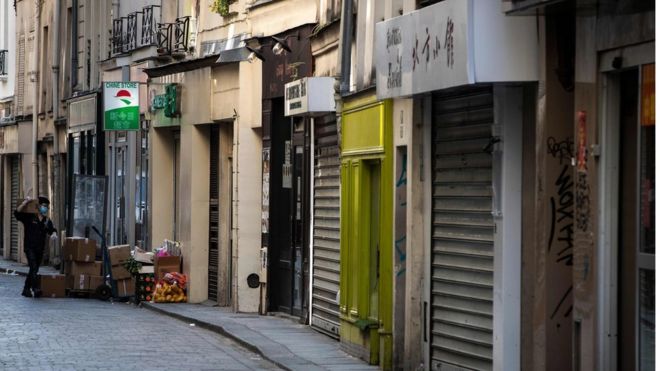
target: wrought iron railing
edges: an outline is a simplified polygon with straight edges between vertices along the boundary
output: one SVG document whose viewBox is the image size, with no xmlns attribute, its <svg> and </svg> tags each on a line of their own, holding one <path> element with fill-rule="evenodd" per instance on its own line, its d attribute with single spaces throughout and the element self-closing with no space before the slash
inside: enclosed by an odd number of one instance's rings
<svg viewBox="0 0 660 371">
<path fill-rule="evenodd" d="M 155 9 L 161 7 L 158 5 L 150 5 L 143 7 L 142 11 L 136 11 L 129 14 L 125 17 L 114 19 L 111 37 L 111 54 L 115 55 L 124 53 L 128 53 L 136 49 L 144 46 L 157 45 L 158 36 L 156 19 L 159 18 L 159 13 Z"/>
<path fill-rule="evenodd" d="M 176 22 L 174 25 L 174 43 L 173 52 L 181 52 L 185 53 L 188 49 L 188 42 L 190 23 L 190 17 L 188 16 L 176 18 Z"/>
<path fill-rule="evenodd" d="M 0 76 L 4 76 L 8 74 L 8 50 L 0 50 Z"/>
<path fill-rule="evenodd" d="M 172 35 L 173 23 L 157 23 L 157 52 L 162 55 L 171 53 L 172 41 Z"/>
<path fill-rule="evenodd" d="M 154 12 L 155 8 L 161 8 L 157 5 L 151 5 L 143 8 L 142 16 L 141 29 L 141 45 L 152 45 L 156 44 L 156 23 L 154 19 Z"/>
<path fill-rule="evenodd" d="M 175 19 L 177 20 L 173 23 L 158 23 L 157 42 L 158 50 L 158 54 L 162 55 L 166 55 L 186 53 L 188 49 L 189 36 L 190 32 L 190 16 L 186 16 Z"/>
<path fill-rule="evenodd" d="M 120 54 L 124 52 L 124 46 L 125 34 L 123 30 L 124 26 L 124 18 L 113 19 L 112 38 L 112 54 Z"/>
</svg>

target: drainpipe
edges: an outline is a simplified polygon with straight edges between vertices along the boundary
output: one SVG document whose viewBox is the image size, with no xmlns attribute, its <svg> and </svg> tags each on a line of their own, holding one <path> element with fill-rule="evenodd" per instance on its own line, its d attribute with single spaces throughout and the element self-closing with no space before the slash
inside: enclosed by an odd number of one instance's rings
<svg viewBox="0 0 660 371">
<path fill-rule="evenodd" d="M 340 68 L 340 76 L 335 82 L 336 123 L 338 138 L 338 145 L 341 151 L 342 144 L 341 135 L 342 130 L 341 127 L 342 102 L 342 96 L 349 92 L 350 88 L 350 74 L 352 37 L 354 25 L 353 14 L 353 0 L 342 0 L 341 20 L 339 42 L 340 47 L 337 64 Z"/>
<path fill-rule="evenodd" d="M 60 178 L 60 156 L 59 136 L 57 122 L 59 115 L 59 85 L 60 31 L 60 24 L 61 4 L 60 0 L 55 0 L 54 3 L 53 29 L 54 30 L 53 37 L 54 39 L 52 49 L 52 74 L 51 78 L 52 84 L 52 100 L 54 139 L 54 148 L 53 166 L 54 186 L 53 209 L 55 220 L 58 224 L 58 228 L 63 227 L 61 209 L 62 211 L 60 193 L 61 189 Z"/>
<path fill-rule="evenodd" d="M 32 116 L 32 168 L 33 198 L 39 196 L 38 171 L 38 164 L 37 145 L 38 133 L 39 83 L 38 72 L 39 60 L 40 40 L 41 0 L 35 0 L 35 32 L 33 50 L 33 74 L 32 78 L 34 83 L 32 105 L 33 109 Z"/>
<path fill-rule="evenodd" d="M 70 96 L 74 96 L 74 91 L 78 83 L 78 0 L 72 0 L 72 8 L 71 37 L 71 58 L 70 83 Z"/>
<path fill-rule="evenodd" d="M 340 81 L 339 92 L 342 95 L 349 91 L 350 77 L 351 49 L 353 29 L 353 0 L 343 0 L 342 4 L 341 19 L 340 48 L 338 59 L 338 63 L 340 67 Z"/>
</svg>

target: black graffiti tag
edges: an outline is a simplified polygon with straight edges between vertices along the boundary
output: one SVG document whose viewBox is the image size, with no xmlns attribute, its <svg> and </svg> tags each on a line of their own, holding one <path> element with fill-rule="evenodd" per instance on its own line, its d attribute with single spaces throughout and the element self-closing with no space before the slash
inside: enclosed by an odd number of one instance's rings
<svg viewBox="0 0 660 371">
<path fill-rule="evenodd" d="M 564 161 L 570 161 L 573 151 L 573 143 L 570 138 L 560 141 L 553 137 L 549 137 L 547 140 L 547 153 L 553 157 L 559 159 L 560 164 L 564 164 Z"/>
<path fill-rule="evenodd" d="M 557 243 L 556 262 L 563 262 L 568 266 L 572 266 L 573 262 L 573 232 L 574 214 L 573 210 L 574 204 L 574 197 L 572 189 L 573 185 L 572 177 L 569 171 L 569 166 L 565 164 L 555 183 L 556 189 L 556 194 L 550 198 L 551 220 L 549 241 L 548 242 L 548 251 L 552 252 L 556 236 Z"/>
</svg>

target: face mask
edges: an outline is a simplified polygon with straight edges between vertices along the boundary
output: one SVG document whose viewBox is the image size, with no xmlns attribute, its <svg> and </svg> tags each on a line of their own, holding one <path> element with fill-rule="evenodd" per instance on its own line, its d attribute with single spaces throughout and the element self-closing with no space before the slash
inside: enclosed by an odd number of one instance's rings
<svg viewBox="0 0 660 371">
<path fill-rule="evenodd" d="M 48 211 L 48 207 L 44 206 L 39 206 L 39 210 L 42 215 L 46 215 Z"/>
</svg>

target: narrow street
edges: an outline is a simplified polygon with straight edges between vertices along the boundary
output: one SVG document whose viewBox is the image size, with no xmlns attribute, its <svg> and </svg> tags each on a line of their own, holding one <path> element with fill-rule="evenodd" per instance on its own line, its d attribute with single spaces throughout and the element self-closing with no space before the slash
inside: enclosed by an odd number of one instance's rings
<svg viewBox="0 0 660 371">
<path fill-rule="evenodd" d="M 33 299 L 19 296 L 24 278 L 20 276 L 0 274 L 0 307 L 2 311 L 0 324 L 0 370 L 233 370 L 277 370 L 276 366 L 228 339 L 203 329 L 191 326 L 183 322 L 123 303 L 113 303 L 90 299 L 53 299 L 47 298 Z"/>
</svg>

